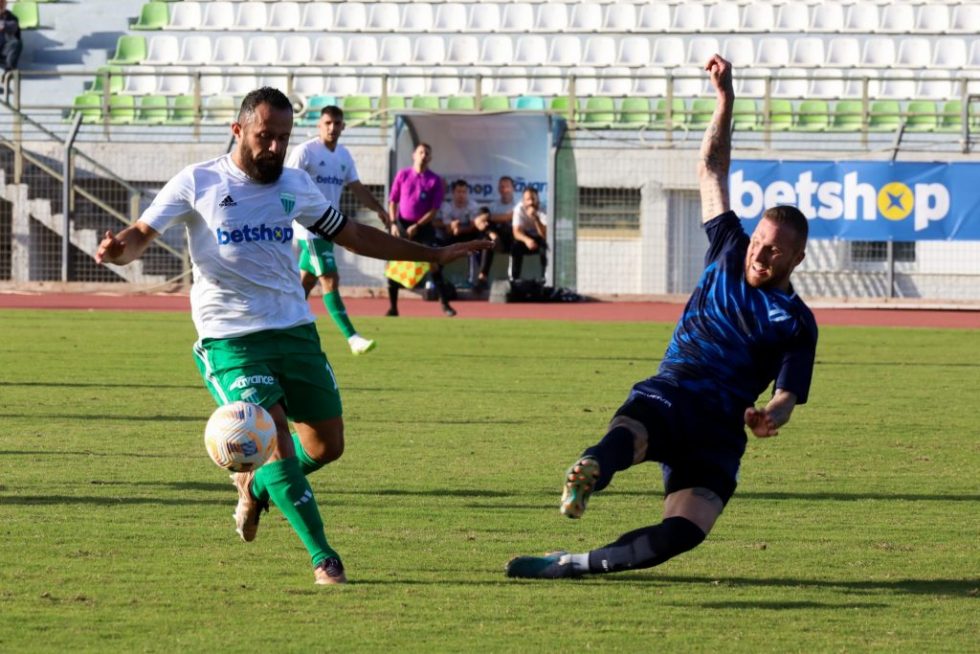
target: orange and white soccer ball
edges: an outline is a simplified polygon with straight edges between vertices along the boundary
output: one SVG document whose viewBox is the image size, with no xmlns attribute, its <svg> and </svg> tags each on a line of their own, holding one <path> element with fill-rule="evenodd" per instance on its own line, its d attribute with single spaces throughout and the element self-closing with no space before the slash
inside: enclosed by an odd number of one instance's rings
<svg viewBox="0 0 980 654">
<path fill-rule="evenodd" d="M 276 447 L 276 427 L 272 416 L 262 407 L 256 404 L 239 401 L 224 405 L 215 410 L 209 420 L 205 429 L 204 439 L 206 448 L 211 459 L 220 467 L 233 472 L 244 472 L 256 469 L 265 463 Z"/>
</svg>

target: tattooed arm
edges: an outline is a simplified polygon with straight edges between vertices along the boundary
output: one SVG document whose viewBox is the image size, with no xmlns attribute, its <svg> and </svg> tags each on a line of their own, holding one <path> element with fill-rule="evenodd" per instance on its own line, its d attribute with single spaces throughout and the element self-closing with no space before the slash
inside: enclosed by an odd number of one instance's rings
<svg viewBox="0 0 980 654">
<path fill-rule="evenodd" d="M 705 65 L 705 70 L 709 72 L 711 82 L 717 93 L 717 104 L 710 123 L 706 130 L 701 146 L 698 170 L 702 210 L 702 221 L 706 222 L 730 209 L 729 188 L 728 179 L 731 157 L 731 124 L 734 95 L 732 84 L 731 64 L 716 53 Z"/>
</svg>

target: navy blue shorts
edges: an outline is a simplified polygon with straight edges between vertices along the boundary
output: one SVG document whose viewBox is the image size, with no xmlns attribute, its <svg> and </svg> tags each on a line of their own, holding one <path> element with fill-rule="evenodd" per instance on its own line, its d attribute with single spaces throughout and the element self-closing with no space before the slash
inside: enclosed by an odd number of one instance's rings
<svg viewBox="0 0 980 654">
<path fill-rule="evenodd" d="M 627 400 L 616 412 L 616 416 L 625 416 L 641 423 L 647 431 L 648 441 L 645 460 L 659 462 L 662 468 L 666 495 L 687 488 L 702 487 L 713 490 L 726 505 L 736 489 L 740 461 L 746 446 L 746 438 L 741 416 L 737 421 L 717 414 L 706 408 L 703 400 L 683 389 L 654 377 L 634 385 Z"/>
</svg>

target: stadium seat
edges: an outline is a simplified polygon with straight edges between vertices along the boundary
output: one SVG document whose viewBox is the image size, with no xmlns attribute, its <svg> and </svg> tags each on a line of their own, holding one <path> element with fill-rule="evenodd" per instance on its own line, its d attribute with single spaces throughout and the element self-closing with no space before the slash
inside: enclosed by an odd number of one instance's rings
<svg viewBox="0 0 980 654">
<path fill-rule="evenodd" d="M 430 111 L 438 111 L 442 108 L 439 96 L 424 95 L 416 96 L 411 100 L 411 109 Z"/>
<path fill-rule="evenodd" d="M 514 97 L 526 94 L 528 90 L 528 73 L 526 68 L 514 66 L 502 71 L 506 75 L 496 77 L 493 89 L 493 94 L 500 96 Z"/>
<path fill-rule="evenodd" d="M 168 65 L 173 64 L 177 61 L 179 54 L 179 41 L 177 36 L 158 34 L 151 37 L 148 46 L 147 54 L 144 58 L 142 63 L 149 65 Z"/>
<path fill-rule="evenodd" d="M 599 82 L 596 93 L 601 96 L 626 97 L 632 93 L 634 84 L 630 69 L 619 67 L 609 67 L 600 72 Z"/>
<path fill-rule="evenodd" d="M 446 109 L 450 111 L 475 111 L 475 102 L 473 97 L 468 95 L 463 96 L 454 96 L 447 98 Z"/>
<path fill-rule="evenodd" d="M 324 77 L 324 73 L 322 69 L 310 67 L 303 67 L 294 71 L 293 84 L 292 93 L 304 101 L 304 104 L 309 104 L 310 97 L 311 98 L 323 95 Z"/>
<path fill-rule="evenodd" d="M 775 18 L 774 31 L 798 34 L 806 31 L 810 23 L 809 7 L 803 2 L 792 1 L 779 6 Z"/>
<path fill-rule="evenodd" d="M 879 25 L 879 7 L 871 2 L 861 1 L 853 4 L 848 7 L 845 14 L 844 23 L 841 31 L 845 32 L 866 33 L 871 33 L 877 30 Z"/>
<path fill-rule="evenodd" d="M 424 68 L 407 66 L 399 69 L 388 79 L 389 87 L 388 92 L 390 96 L 404 96 L 413 97 L 417 95 L 423 95 L 426 91 L 426 81 Z"/>
<path fill-rule="evenodd" d="M 980 68 L 980 39 L 973 39 L 964 68 L 969 68 L 971 69 Z"/>
<path fill-rule="evenodd" d="M 650 61 L 651 65 L 667 68 L 675 67 L 683 65 L 686 51 L 684 42 L 682 38 L 674 36 L 664 36 L 662 37 L 655 37 L 653 44 L 653 50 Z"/>
<path fill-rule="evenodd" d="M 211 39 L 206 36 L 185 36 L 181 42 L 180 47 L 180 51 L 176 63 L 180 65 L 193 66 L 204 65 L 212 62 L 212 46 Z"/>
<path fill-rule="evenodd" d="M 327 70 L 328 75 L 324 80 L 323 94 L 341 98 L 357 93 L 358 82 L 355 68 L 336 66 Z"/>
<path fill-rule="evenodd" d="M 74 97 L 71 114 L 68 118 L 73 119 L 79 113 L 82 117 L 82 123 L 94 123 L 102 120 L 102 94 L 89 92 L 86 92 Z"/>
<path fill-rule="evenodd" d="M 711 122 L 716 104 L 715 99 L 697 98 L 691 102 L 691 109 L 686 124 L 688 128 L 695 130 L 704 130 Z"/>
<path fill-rule="evenodd" d="M 483 67 L 472 67 L 462 72 L 459 81 L 460 83 L 458 95 L 476 96 L 479 84 L 479 95 L 489 95 L 492 90 L 494 69 Z"/>
<path fill-rule="evenodd" d="M 939 112 L 936 102 L 925 100 L 916 100 L 908 103 L 907 107 L 906 130 L 914 132 L 934 132 L 939 126 Z"/>
<path fill-rule="evenodd" d="M 347 42 L 347 49 L 344 63 L 351 66 L 367 66 L 375 64 L 379 61 L 378 43 L 374 36 L 365 35 L 351 36 Z"/>
<path fill-rule="evenodd" d="M 369 5 L 369 11 L 365 29 L 369 31 L 394 32 L 398 30 L 401 19 L 398 5 L 390 2 L 377 2 Z"/>
<path fill-rule="evenodd" d="M 908 69 L 919 70 L 929 67 L 932 59 L 931 52 L 931 45 L 929 39 L 922 37 L 907 37 L 901 39 L 895 60 L 895 66 Z"/>
<path fill-rule="evenodd" d="M 372 105 L 370 97 L 359 95 L 353 95 L 343 98 L 342 108 L 344 112 L 345 122 L 350 123 L 368 122 L 372 116 Z"/>
<path fill-rule="evenodd" d="M 289 86 L 289 69 L 282 67 L 268 67 L 259 70 L 259 77 L 257 81 L 256 87 L 270 87 L 279 90 L 285 94 L 288 90 Z"/>
<path fill-rule="evenodd" d="M 794 39 L 789 64 L 798 67 L 818 67 L 823 65 L 826 57 L 823 40 L 815 37 L 806 37 L 802 38 Z"/>
<path fill-rule="evenodd" d="M 174 125 L 187 125 L 195 122 L 198 115 L 198 111 L 195 107 L 195 97 L 190 95 L 175 96 L 172 101 L 171 110 L 170 114 L 167 120 L 167 124 Z"/>
<path fill-rule="evenodd" d="M 569 118 L 570 114 L 574 118 L 578 118 L 578 100 L 574 101 L 565 95 L 552 98 L 549 107 L 549 111 L 565 118 Z"/>
<path fill-rule="evenodd" d="M 920 77 L 915 94 L 916 98 L 927 100 L 945 100 L 950 98 L 957 94 L 958 90 L 951 77 L 954 71 L 934 70 L 925 71 Z"/>
<path fill-rule="evenodd" d="M 775 26 L 775 16 L 774 5 L 767 3 L 752 3 L 744 7 L 742 12 L 741 31 L 746 32 L 753 32 L 764 33 L 772 31 Z"/>
<path fill-rule="evenodd" d="M 192 70 L 192 78 L 198 78 L 200 85 L 200 94 L 202 97 L 220 94 L 225 84 L 225 75 L 221 68 L 214 66 L 202 66 Z"/>
<path fill-rule="evenodd" d="M 31 30 L 40 28 L 40 21 L 39 10 L 37 2 L 22 0 L 18 0 L 8 9 L 17 17 L 20 29 L 25 30 Z"/>
<path fill-rule="evenodd" d="M 569 31 L 588 32 L 595 32 L 601 29 L 603 18 L 602 6 L 596 2 L 585 1 L 571 4 L 571 13 L 567 28 Z"/>
<path fill-rule="evenodd" d="M 312 53 L 309 39 L 304 36 L 300 36 L 291 35 L 283 38 L 280 42 L 279 53 L 277 57 L 277 64 L 284 66 L 295 66 L 300 67 L 310 64 L 312 57 Z"/>
<path fill-rule="evenodd" d="M 498 30 L 500 26 L 500 11 L 498 3 L 479 3 L 470 5 L 467 18 L 466 31 L 472 32 L 485 33 L 494 32 Z"/>
<path fill-rule="evenodd" d="M 151 1 L 144 4 L 141 9 L 137 22 L 131 25 L 129 29 L 136 30 L 158 30 L 162 29 L 168 25 L 170 21 L 169 11 L 167 2 L 157 1 Z"/>
<path fill-rule="evenodd" d="M 467 23 L 467 14 L 465 6 L 459 3 L 448 3 L 438 5 L 435 15 L 433 30 L 439 32 L 457 33 L 465 30 Z"/>
<path fill-rule="evenodd" d="M 793 103 L 788 99 L 776 98 L 771 98 L 769 104 L 769 119 L 768 126 L 771 131 L 784 131 L 792 129 L 794 125 Z"/>
<path fill-rule="evenodd" d="M 446 52 L 445 41 L 442 36 L 434 35 L 421 35 L 414 38 L 414 48 L 411 58 L 411 62 L 416 65 L 431 66 L 442 64 L 446 59 Z"/>
<path fill-rule="evenodd" d="M 808 95 L 815 98 L 824 98 L 837 99 L 844 95 L 845 88 L 844 71 L 837 69 L 828 69 L 824 68 L 813 72 Z"/>
<path fill-rule="evenodd" d="M 136 118 L 136 104 L 135 97 L 131 95 L 112 95 L 109 99 L 109 119 L 112 124 L 122 125 L 135 123 Z"/>
<path fill-rule="evenodd" d="M 913 6 L 910 4 L 900 2 L 883 5 L 880 16 L 880 20 L 877 31 L 887 33 L 898 33 L 902 34 L 911 32 L 915 26 L 915 12 Z"/>
<path fill-rule="evenodd" d="M 953 69 L 957 69 L 965 67 L 968 59 L 966 43 L 964 39 L 956 37 L 957 38 L 941 38 L 936 40 L 933 45 L 933 58 L 931 64 L 933 68 Z"/>
<path fill-rule="evenodd" d="M 335 5 L 333 28 L 336 31 L 343 31 L 356 32 L 363 31 L 367 25 L 367 9 L 365 4 L 358 2 L 343 2 Z"/>
<path fill-rule="evenodd" d="M 785 68 L 779 72 L 772 87 L 772 95 L 776 97 L 791 98 L 803 98 L 807 95 L 809 87 L 809 83 L 806 69 L 799 68 Z"/>
<path fill-rule="evenodd" d="M 111 94 L 115 94 L 123 92 L 125 83 L 122 66 L 114 65 L 100 66 L 96 71 L 96 74 L 90 86 L 87 90 L 91 92 L 102 93 L 106 86 L 106 80 L 108 80 L 108 87 Z"/>
<path fill-rule="evenodd" d="M 811 9 L 811 18 L 809 28 L 809 32 L 820 33 L 827 33 L 832 34 L 842 32 L 844 24 L 844 5 L 840 3 L 822 3 L 815 6 Z"/>
<path fill-rule="evenodd" d="M 715 54 L 720 52 L 720 45 L 717 38 L 710 36 L 702 36 L 688 39 L 685 63 L 689 66 L 702 67 Z"/>
<path fill-rule="evenodd" d="M 675 96 L 683 98 L 691 98 L 699 96 L 703 94 L 706 82 L 705 75 L 702 69 L 698 67 L 678 67 L 672 71 L 673 81 L 673 92 Z"/>
<path fill-rule="evenodd" d="M 505 66 L 510 64 L 514 60 L 513 45 L 510 35 L 488 35 L 483 37 L 482 42 L 482 49 L 479 60 L 480 65 L 495 66 Z"/>
<path fill-rule="evenodd" d="M 243 96 L 258 87 L 258 76 L 255 68 L 242 66 L 227 72 L 221 94 L 229 96 Z"/>
<path fill-rule="evenodd" d="M 233 29 L 238 30 L 255 32 L 264 30 L 268 22 L 267 2 L 251 1 L 247 1 L 238 3 Z"/>
<path fill-rule="evenodd" d="M 586 39 L 585 46 L 580 64 L 598 67 L 609 66 L 615 64 L 616 54 L 616 39 L 609 36 L 593 36 Z"/>
<path fill-rule="evenodd" d="M 673 9 L 670 31 L 697 33 L 704 30 L 706 17 L 704 5 L 697 3 L 674 4 Z"/>
<path fill-rule="evenodd" d="M 636 23 L 636 31 L 645 33 L 656 34 L 665 32 L 670 29 L 672 22 L 670 7 L 667 3 L 643 3 L 640 8 Z"/>
<path fill-rule="evenodd" d="M 303 125 L 314 125 L 318 123 L 320 118 L 322 108 L 327 106 L 336 105 L 337 101 L 335 97 L 321 94 L 317 94 L 309 97 L 305 105 L 300 122 Z"/>
<path fill-rule="evenodd" d="M 165 96 L 155 95 L 147 95 L 139 98 L 138 107 L 136 118 L 137 123 L 149 125 L 158 125 L 166 123 L 169 115 L 168 100 Z"/>
<path fill-rule="evenodd" d="M 438 97 L 447 97 L 455 95 L 459 93 L 461 86 L 458 69 L 450 67 L 441 67 L 437 70 L 433 72 L 429 75 L 425 94 Z"/>
<path fill-rule="evenodd" d="M 597 94 L 598 90 L 598 78 L 596 69 L 593 67 L 582 66 L 570 68 L 567 72 L 571 81 L 574 80 L 574 88 L 575 94 L 579 97 L 583 97 Z"/>
<path fill-rule="evenodd" d="M 766 96 L 766 79 L 772 76 L 772 70 L 768 68 L 758 67 L 752 67 L 746 74 L 741 76 L 736 82 L 737 92 L 737 96 L 743 96 L 753 98 L 760 98 Z"/>
<path fill-rule="evenodd" d="M 564 31 L 568 25 L 568 14 L 565 3 L 543 3 L 537 5 L 537 8 L 533 31 L 537 32 L 554 33 L 558 34 Z"/>
<path fill-rule="evenodd" d="M 928 33 L 939 34 L 948 32 L 951 27 L 951 11 L 949 6 L 944 4 L 924 4 L 917 7 L 914 31 L 921 33 Z"/>
<path fill-rule="evenodd" d="M 377 98 L 382 95 L 385 81 L 384 77 L 390 73 L 390 69 L 383 67 L 373 67 L 368 70 L 362 70 L 355 79 L 356 88 L 352 94 Z"/>
<path fill-rule="evenodd" d="M 581 47 L 579 38 L 571 35 L 559 35 L 551 38 L 551 48 L 549 52 L 547 63 L 552 66 L 573 66 L 578 65 L 581 59 Z"/>
<path fill-rule="evenodd" d="M 869 130 L 874 131 L 894 131 L 898 129 L 902 121 L 902 117 L 901 106 L 899 102 L 894 100 L 876 100 L 871 103 L 869 111 Z"/>
<path fill-rule="evenodd" d="M 752 38 L 747 36 L 733 36 L 724 41 L 721 54 L 737 69 L 742 69 L 751 66 L 755 58 L 755 44 Z"/>
<path fill-rule="evenodd" d="M 329 32 L 332 29 L 334 20 L 333 9 L 333 5 L 325 2 L 310 2 L 305 5 L 298 29 L 302 31 Z"/>
<path fill-rule="evenodd" d="M 168 28 L 172 30 L 195 30 L 201 27 L 203 20 L 203 10 L 200 2 L 186 2 L 175 2 L 169 5 L 170 16 L 168 24 Z"/>
<path fill-rule="evenodd" d="M 772 68 L 784 67 L 788 65 L 790 59 L 789 44 L 787 39 L 782 37 L 766 37 L 759 39 L 756 54 L 755 64 L 761 66 Z"/>
<path fill-rule="evenodd" d="M 121 92 L 132 95 L 142 95 L 153 94 L 157 88 L 158 82 L 155 72 L 156 68 L 145 66 L 135 66 L 126 68 L 124 87 Z"/>
<path fill-rule="evenodd" d="M 748 98 L 736 98 L 733 104 L 732 117 L 732 122 L 733 130 L 738 131 L 753 131 L 759 128 L 759 117 L 756 100 Z"/>
<path fill-rule="evenodd" d="M 686 106 L 684 100 L 680 98 L 673 98 L 669 105 L 666 99 L 662 99 L 658 100 L 653 113 L 651 126 L 658 129 L 665 129 L 669 126 L 675 129 L 682 126 L 686 122 L 687 116 Z M 668 106 L 670 110 L 668 116 Z"/>
<path fill-rule="evenodd" d="M 139 64 L 145 59 L 147 52 L 147 47 L 146 40 L 143 36 L 131 35 L 123 35 L 118 38 L 114 56 L 108 60 L 107 64 L 126 65 Z"/>
<path fill-rule="evenodd" d="M 658 97 L 664 97 L 667 93 L 666 69 L 659 67 L 645 67 L 634 72 L 634 81 L 633 96 Z"/>
<path fill-rule="evenodd" d="M 525 35 L 517 38 L 515 47 L 513 64 L 521 66 L 532 66 L 543 65 L 547 59 L 547 52 L 548 44 L 545 37 L 538 35 Z"/>
<path fill-rule="evenodd" d="M 734 2 L 724 1 L 710 6 L 705 21 L 705 31 L 733 34 L 738 32 L 740 21 L 740 17 L 739 6 Z"/>
<path fill-rule="evenodd" d="M 836 37 L 829 40 L 827 49 L 825 65 L 830 67 L 843 68 L 855 67 L 859 64 L 861 57 L 861 49 L 859 39 L 852 37 Z"/>
<path fill-rule="evenodd" d="M 266 35 L 262 36 L 252 36 L 247 39 L 247 46 L 244 60 L 241 63 L 248 66 L 267 66 L 275 64 L 278 54 L 278 44 L 275 37 Z"/>
<path fill-rule="evenodd" d="M 944 132 L 953 132 L 957 133 L 962 132 L 962 102 L 958 100 L 950 100 L 945 103 L 942 108 L 941 117 L 937 131 Z"/>
<path fill-rule="evenodd" d="M 234 66 L 241 65 L 245 57 L 245 46 L 243 38 L 239 36 L 220 36 L 215 40 L 212 55 L 211 63 L 215 65 L 224 66 Z"/>
<path fill-rule="evenodd" d="M 433 28 L 434 22 L 434 12 L 431 4 L 413 2 L 403 6 L 401 12 L 401 32 L 415 32 L 424 33 L 428 32 Z"/>
<path fill-rule="evenodd" d="M 625 97 L 621 104 L 616 126 L 622 128 L 636 128 L 648 125 L 651 121 L 651 108 L 649 99 L 644 97 Z"/>
<path fill-rule="evenodd" d="M 391 35 L 382 37 L 376 63 L 380 65 L 389 66 L 399 66 L 408 65 L 412 59 L 412 43 L 409 37 L 402 35 Z"/>
<path fill-rule="evenodd" d="M 637 67 L 645 66 L 649 63 L 651 55 L 650 40 L 647 36 L 628 36 L 619 39 L 619 43 L 618 52 L 615 61 L 616 66 Z"/>
<path fill-rule="evenodd" d="M 963 34 L 975 34 L 978 24 L 980 24 L 980 4 L 959 4 L 954 7 L 950 23 L 949 32 Z"/>
<path fill-rule="evenodd" d="M 526 95 L 515 98 L 514 103 L 514 110 L 533 111 L 542 111 L 546 110 L 547 106 L 544 98 L 537 96 L 531 96 Z"/>
<path fill-rule="evenodd" d="M 534 23 L 535 18 L 533 5 L 527 2 L 517 2 L 504 5 L 499 27 L 500 31 L 509 32 L 526 32 L 530 31 Z"/>
<path fill-rule="evenodd" d="M 856 98 L 863 97 L 864 91 L 863 89 L 866 83 L 868 97 L 877 97 L 881 83 L 880 79 L 881 71 L 870 69 L 854 69 L 849 72 L 843 96 Z"/>
<path fill-rule="evenodd" d="M 480 109 L 482 111 L 493 111 L 497 112 L 502 111 L 508 111 L 511 109 L 509 100 L 507 96 L 497 95 L 492 95 L 490 96 L 484 96 L 481 98 Z"/>
<path fill-rule="evenodd" d="M 860 101 L 852 100 L 843 100 L 836 103 L 832 116 L 827 116 L 831 121 L 826 129 L 833 131 L 853 132 L 862 130 L 862 105 Z"/>
<path fill-rule="evenodd" d="M 293 31 L 299 29 L 301 25 L 301 9 L 298 2 L 288 1 L 271 3 L 271 9 L 268 18 L 267 29 L 278 31 Z"/>
<path fill-rule="evenodd" d="M 864 67 L 886 68 L 895 65 L 895 40 L 890 37 L 873 37 L 865 40 L 860 65 Z"/>
<path fill-rule="evenodd" d="M 824 100 L 812 99 L 801 102 L 797 110 L 796 129 L 802 131 L 824 131 L 830 128 L 830 119 L 829 104 Z"/>
<path fill-rule="evenodd" d="M 309 63 L 313 65 L 322 65 L 326 66 L 337 65 L 344 63 L 345 57 L 345 47 L 343 39 L 337 36 L 328 35 L 318 37 L 313 46 L 313 52 Z"/>
<path fill-rule="evenodd" d="M 616 122 L 616 113 L 615 102 L 613 98 L 601 96 L 587 98 L 582 113 L 581 122 L 586 125 L 592 128 L 600 128 L 609 127 Z"/>
<path fill-rule="evenodd" d="M 203 104 L 202 121 L 208 123 L 217 123 L 228 124 L 235 120 L 239 107 L 233 96 L 225 95 L 218 95 L 202 99 Z"/>
<path fill-rule="evenodd" d="M 600 29 L 603 32 L 630 32 L 636 29 L 637 10 L 634 4 L 626 3 L 615 3 L 607 5 L 603 13 L 602 25 Z"/>
<path fill-rule="evenodd" d="M 213 31 L 219 31 L 232 29 L 235 20 L 234 3 L 225 1 L 212 1 L 204 3 L 202 22 L 198 29 Z"/>
<path fill-rule="evenodd" d="M 909 99 L 915 97 L 916 85 L 912 72 L 907 70 L 895 70 L 891 71 L 886 71 L 880 82 L 879 88 L 875 96 L 877 97 L 893 99 Z"/>
<path fill-rule="evenodd" d="M 477 37 L 469 35 L 455 35 L 450 38 L 447 49 L 446 58 L 446 64 L 453 66 L 465 66 L 474 65 L 479 58 L 480 50 L 480 44 Z"/>
<path fill-rule="evenodd" d="M 189 75 L 189 68 L 182 66 L 167 66 L 157 72 L 158 84 L 154 94 L 163 95 L 182 95 L 192 93 L 192 81 Z"/>
<path fill-rule="evenodd" d="M 562 95 L 566 93 L 565 80 L 562 76 L 560 68 L 548 66 L 541 66 L 533 69 L 533 74 L 529 77 L 528 94 L 545 97 L 549 97 Z"/>
</svg>

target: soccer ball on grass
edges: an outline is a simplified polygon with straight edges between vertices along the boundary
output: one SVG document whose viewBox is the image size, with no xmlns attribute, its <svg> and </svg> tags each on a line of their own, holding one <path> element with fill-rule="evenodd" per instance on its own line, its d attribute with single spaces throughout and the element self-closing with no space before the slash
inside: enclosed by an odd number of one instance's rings
<svg viewBox="0 0 980 654">
<path fill-rule="evenodd" d="M 224 405 L 215 410 L 209 420 L 205 429 L 204 439 L 206 448 L 211 459 L 220 467 L 233 472 L 244 472 L 256 469 L 265 463 L 276 447 L 276 427 L 272 416 L 262 407 L 256 404 L 239 401 Z"/>
</svg>

